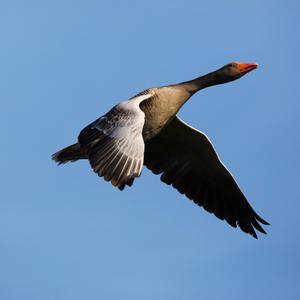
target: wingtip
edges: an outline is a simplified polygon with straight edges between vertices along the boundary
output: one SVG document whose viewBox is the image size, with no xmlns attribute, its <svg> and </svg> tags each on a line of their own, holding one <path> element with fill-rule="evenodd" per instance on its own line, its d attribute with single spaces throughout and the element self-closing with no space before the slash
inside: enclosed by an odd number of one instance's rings
<svg viewBox="0 0 300 300">
<path fill-rule="evenodd" d="M 256 214 L 255 213 L 255 218 L 261 223 L 264 225 L 270 225 L 270 223 L 269 223 L 262 218 Z"/>
<path fill-rule="evenodd" d="M 263 219 L 261 218 L 257 218 L 258 221 L 264 225 L 270 225 L 270 223 L 269 223 Z"/>
</svg>

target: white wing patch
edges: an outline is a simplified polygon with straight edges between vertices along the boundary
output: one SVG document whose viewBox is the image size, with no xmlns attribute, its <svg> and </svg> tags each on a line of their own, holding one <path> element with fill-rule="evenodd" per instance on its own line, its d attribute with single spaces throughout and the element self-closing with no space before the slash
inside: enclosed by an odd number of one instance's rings
<svg viewBox="0 0 300 300">
<path fill-rule="evenodd" d="M 144 157 L 144 151 L 145 147 L 142 134 L 145 118 L 143 111 L 139 107 L 140 102 L 151 97 L 151 94 L 139 96 L 127 101 L 122 102 L 114 107 L 105 115 L 83 129 L 79 136 L 79 141 L 82 146 L 86 147 L 89 160 L 93 169 L 99 176 L 103 176 L 105 180 L 110 181 L 113 185 L 123 189 L 125 184 L 131 185 L 135 177 L 140 176 L 142 170 Z"/>
</svg>

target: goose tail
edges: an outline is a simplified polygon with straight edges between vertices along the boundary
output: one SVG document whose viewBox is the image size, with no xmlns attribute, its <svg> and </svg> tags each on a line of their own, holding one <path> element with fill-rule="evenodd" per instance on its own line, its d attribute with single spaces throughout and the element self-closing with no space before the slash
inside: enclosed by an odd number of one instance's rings
<svg viewBox="0 0 300 300">
<path fill-rule="evenodd" d="M 64 148 L 57 152 L 52 155 L 52 159 L 56 162 L 59 164 L 57 165 L 63 164 L 68 162 L 72 162 L 76 161 L 80 159 L 85 159 L 86 157 L 85 151 L 81 148 L 79 143 L 76 143 Z"/>
</svg>

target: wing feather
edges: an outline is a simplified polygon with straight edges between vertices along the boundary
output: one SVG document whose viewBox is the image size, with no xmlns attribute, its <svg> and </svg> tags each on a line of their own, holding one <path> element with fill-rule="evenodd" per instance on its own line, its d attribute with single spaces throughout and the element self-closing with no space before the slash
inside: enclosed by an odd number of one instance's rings
<svg viewBox="0 0 300 300">
<path fill-rule="evenodd" d="M 265 231 L 259 223 L 267 225 L 266 221 L 257 215 L 238 186 L 234 179 L 219 158 L 207 136 L 186 124 L 176 116 L 166 128 L 165 128 L 155 137 L 146 142 L 145 157 L 145 165 L 155 174 L 161 174 L 161 180 L 167 184 L 171 185 L 194 202 L 223 221 L 224 220 L 233 227 L 239 226 L 241 230 L 252 235 L 253 237 L 257 237 L 255 229 L 265 234 Z"/>
<path fill-rule="evenodd" d="M 86 149 L 87 156 L 94 171 L 101 177 L 110 182 L 119 189 L 123 189 L 125 185 L 132 185 L 134 178 L 140 176 L 142 170 L 144 157 L 144 150 L 145 146 L 142 134 L 145 116 L 143 111 L 139 107 L 140 102 L 150 97 L 152 94 L 143 94 L 126 101 L 120 103 L 103 116 L 83 129 L 79 135 L 78 140 L 81 146 Z"/>
</svg>

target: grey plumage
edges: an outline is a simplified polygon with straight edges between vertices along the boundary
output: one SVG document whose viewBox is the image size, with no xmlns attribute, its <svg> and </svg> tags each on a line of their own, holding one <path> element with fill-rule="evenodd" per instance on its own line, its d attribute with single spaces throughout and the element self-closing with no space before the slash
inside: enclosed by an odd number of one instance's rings
<svg viewBox="0 0 300 300">
<path fill-rule="evenodd" d="M 94 171 L 101 177 L 110 182 L 122 191 L 126 185 L 131 187 L 135 178 L 141 175 L 143 164 L 155 174 L 161 174 L 161 181 L 172 186 L 200 206 L 220 219 L 235 227 L 239 226 L 241 230 L 257 238 L 256 230 L 266 233 L 259 223 L 265 225 L 269 224 L 258 215 L 250 205 L 231 174 L 220 160 L 210 141 L 206 135 L 183 122 L 176 115 L 182 106 L 194 93 L 206 87 L 235 80 L 257 67 L 257 64 L 247 64 L 231 63 L 216 71 L 187 82 L 158 88 L 152 88 L 144 91 L 112 108 L 108 113 L 89 125 L 80 132 L 77 143 L 54 154 L 53 159 L 59 163 L 81 159 L 88 159 Z"/>
</svg>

